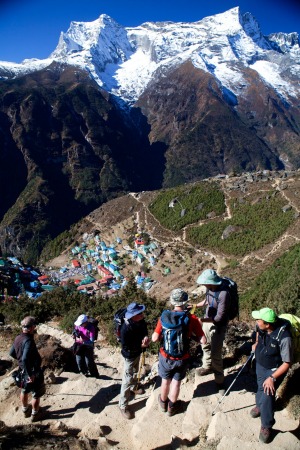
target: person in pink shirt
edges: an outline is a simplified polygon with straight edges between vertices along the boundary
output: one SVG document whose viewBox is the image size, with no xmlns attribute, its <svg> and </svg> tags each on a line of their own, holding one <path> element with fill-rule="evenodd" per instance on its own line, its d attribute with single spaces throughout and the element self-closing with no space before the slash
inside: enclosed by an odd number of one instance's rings
<svg viewBox="0 0 300 450">
<path fill-rule="evenodd" d="M 76 353 L 76 360 L 79 372 L 87 376 L 89 375 L 96 378 L 99 378 L 98 370 L 94 360 L 94 352 L 95 330 L 94 326 L 88 321 L 88 317 L 84 314 L 81 314 L 74 323 L 74 329 L 73 334 L 75 338 L 75 341 L 78 345 L 78 349 Z"/>
</svg>

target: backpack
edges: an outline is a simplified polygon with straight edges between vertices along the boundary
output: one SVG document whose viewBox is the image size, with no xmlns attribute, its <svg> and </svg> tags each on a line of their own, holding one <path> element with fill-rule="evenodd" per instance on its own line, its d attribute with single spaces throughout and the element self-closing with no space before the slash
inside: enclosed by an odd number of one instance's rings
<svg viewBox="0 0 300 450">
<path fill-rule="evenodd" d="M 114 327 L 114 331 L 116 338 L 119 343 L 121 342 L 121 328 L 125 320 L 125 314 L 127 310 L 127 308 L 125 307 L 121 307 L 123 308 L 118 309 L 114 315 L 113 320 Z"/>
<path fill-rule="evenodd" d="M 236 282 L 230 278 L 228 277 L 222 277 L 223 282 L 221 286 L 223 291 L 224 290 L 229 293 L 230 297 L 230 304 L 229 308 L 228 315 L 229 320 L 233 320 L 234 318 L 238 318 L 239 320 L 239 300 L 238 287 Z M 214 297 L 218 303 L 218 301 L 219 295 L 221 291 L 216 291 Z"/>
<path fill-rule="evenodd" d="M 162 346 L 166 354 L 172 357 L 176 358 L 180 358 L 188 352 L 189 348 L 188 325 L 190 320 L 188 311 L 180 312 L 165 310 L 162 314 L 160 319 L 162 326 L 162 334 L 163 338 L 162 342 Z"/>
<path fill-rule="evenodd" d="M 100 329 L 99 326 L 99 320 L 96 319 L 92 317 L 89 317 L 88 320 L 88 322 L 92 324 L 94 328 L 95 332 L 95 336 L 94 340 L 96 341 L 98 338 L 99 333 Z"/>
<path fill-rule="evenodd" d="M 289 322 L 290 324 L 290 331 L 292 336 L 293 352 L 293 363 L 300 362 L 300 318 L 292 314 L 285 313 L 287 314 L 283 314 L 279 315 L 279 318 L 283 319 Z M 286 325 L 281 328 L 286 328 Z"/>
</svg>

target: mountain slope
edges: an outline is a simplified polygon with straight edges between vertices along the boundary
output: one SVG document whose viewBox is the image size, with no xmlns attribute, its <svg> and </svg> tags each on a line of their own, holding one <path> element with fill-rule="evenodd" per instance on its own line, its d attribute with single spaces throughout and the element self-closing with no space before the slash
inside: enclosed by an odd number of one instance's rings
<svg viewBox="0 0 300 450">
<path fill-rule="evenodd" d="M 67 66 L 61 66 L 54 63 L 45 71 L 38 72 L 0 84 L 2 95 L 2 118 L 1 131 L 4 138 L 0 144 L 0 157 L 2 161 L 0 172 L 2 201 L 0 208 L 1 225 L 0 230 L 1 252 L 14 254 L 34 260 L 47 239 L 54 237 L 104 201 L 130 189 L 140 190 L 149 179 L 149 185 L 155 187 L 160 176 L 149 178 L 148 170 L 152 163 L 156 164 L 155 156 L 147 168 L 141 164 L 141 154 L 151 151 L 147 139 L 141 139 L 132 129 L 132 125 L 125 124 L 113 102 L 87 76 L 86 72 L 74 71 Z"/>
<path fill-rule="evenodd" d="M 44 243 L 104 202 L 125 192 L 156 189 L 190 182 L 221 173 L 252 171 L 263 169 L 294 169 L 300 167 L 300 148 L 299 71 L 300 55 L 299 38 L 296 33 L 278 33 L 263 37 L 256 19 L 249 13 L 242 14 L 238 7 L 194 23 L 146 23 L 134 28 L 124 28 L 107 15 L 102 15 L 94 22 L 72 22 L 68 31 L 61 34 L 57 47 L 46 60 L 25 60 L 20 64 L 0 62 L 0 159 L 1 163 L 0 246 L 3 252 L 11 252 L 34 259 Z M 28 253 L 29 247 L 36 248 Z"/>
</svg>

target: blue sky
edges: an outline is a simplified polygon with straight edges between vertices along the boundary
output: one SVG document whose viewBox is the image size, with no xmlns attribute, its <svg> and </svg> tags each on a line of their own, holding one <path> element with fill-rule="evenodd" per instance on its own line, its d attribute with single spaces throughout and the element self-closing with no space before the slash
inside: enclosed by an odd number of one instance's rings
<svg viewBox="0 0 300 450">
<path fill-rule="evenodd" d="M 147 21 L 163 21 L 167 20 L 177 22 L 181 21 L 192 22 L 200 20 L 206 16 L 223 12 L 238 5 L 243 12 L 251 12 L 259 22 L 262 31 L 265 35 L 275 32 L 300 32 L 300 0 L 181 0 L 32 0 L 1 0 L 0 7 L 0 60 L 19 62 L 26 58 L 46 58 L 56 48 L 61 30 L 66 32 L 69 27 L 71 21 L 93 21 L 104 13 L 109 15 L 123 26 L 136 26 Z"/>
</svg>

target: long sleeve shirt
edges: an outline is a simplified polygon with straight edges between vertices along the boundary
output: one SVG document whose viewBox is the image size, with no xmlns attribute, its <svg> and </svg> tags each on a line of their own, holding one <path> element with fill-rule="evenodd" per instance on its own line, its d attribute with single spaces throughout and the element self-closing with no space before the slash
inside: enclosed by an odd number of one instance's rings
<svg viewBox="0 0 300 450">
<path fill-rule="evenodd" d="M 75 329 L 77 333 L 76 339 L 75 337 L 76 342 L 80 343 L 85 345 L 92 346 L 94 345 L 95 337 L 95 329 L 93 325 L 89 323 L 86 327 L 79 326 L 75 326 Z"/>
<path fill-rule="evenodd" d="M 230 294 L 225 290 L 216 291 L 208 290 L 206 294 L 206 302 L 207 306 L 206 309 L 205 318 L 211 318 L 216 325 L 227 325 L 229 319 L 228 314 L 230 303 Z"/>
<path fill-rule="evenodd" d="M 121 352 L 124 357 L 129 359 L 138 357 L 142 352 L 142 341 L 147 335 L 148 337 L 148 332 L 147 325 L 144 319 L 137 322 L 129 321 L 128 323 L 124 322 L 121 328 L 121 340 L 122 348 Z"/>
</svg>

